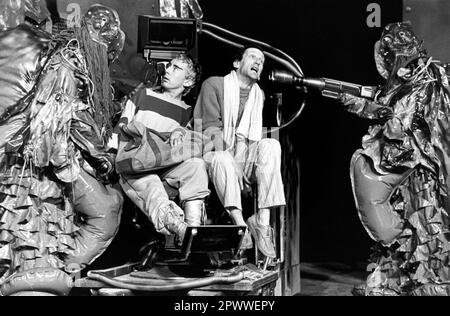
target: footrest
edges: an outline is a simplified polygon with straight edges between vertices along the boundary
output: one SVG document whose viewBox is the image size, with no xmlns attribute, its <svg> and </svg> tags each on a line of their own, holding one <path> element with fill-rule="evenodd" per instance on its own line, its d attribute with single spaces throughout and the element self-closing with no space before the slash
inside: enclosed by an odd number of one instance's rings
<svg viewBox="0 0 450 316">
<path fill-rule="evenodd" d="M 230 225 L 204 225 L 200 226 L 188 226 L 186 232 L 181 249 L 181 253 L 187 257 L 191 253 L 198 253 L 219 252 L 228 251 L 235 252 L 238 250 L 245 233 L 246 226 Z"/>
</svg>

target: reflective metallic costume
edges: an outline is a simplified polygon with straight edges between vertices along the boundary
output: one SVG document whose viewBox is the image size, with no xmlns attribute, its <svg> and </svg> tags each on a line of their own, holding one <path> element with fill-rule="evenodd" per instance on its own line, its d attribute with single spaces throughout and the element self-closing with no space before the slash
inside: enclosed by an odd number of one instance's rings
<svg viewBox="0 0 450 316">
<path fill-rule="evenodd" d="M 197 0 L 163 0 L 159 0 L 160 4 L 159 3 L 160 9 L 160 15 L 163 17 L 173 17 L 190 18 L 191 14 L 194 18 L 199 19 L 203 19 L 203 12 Z M 178 1 L 180 8 L 180 15 L 177 14 L 176 1 Z"/>
<path fill-rule="evenodd" d="M 48 18 L 49 13 L 46 7 L 46 2 L 39 0 L 2 0 L 0 3 L 0 31 L 16 27 L 24 22 L 26 17 L 30 18 L 38 24 Z"/>
<path fill-rule="evenodd" d="M 120 28 L 120 20 L 117 12 L 116 11 L 102 5 L 94 4 L 88 10 L 85 15 L 85 20 L 91 39 L 96 42 L 106 46 L 108 49 L 108 58 L 111 63 L 118 58 L 123 49 L 125 38 L 125 34 Z"/>
<path fill-rule="evenodd" d="M 108 136 L 108 123 L 111 119 L 112 95 L 109 78 L 108 63 L 117 57 L 123 45 L 124 36 L 115 10 L 95 4 L 82 19 L 82 26 L 51 35 L 31 26 L 23 24 L 0 33 L 0 131 L 1 135 L 0 150 L 0 295 L 10 295 L 23 291 L 38 291 L 66 295 L 70 290 L 72 280 L 68 273 L 78 272 L 101 255 L 112 240 L 118 229 L 123 199 L 120 192 L 107 182 L 113 170 L 114 160 L 106 150 L 105 141 Z"/>
<path fill-rule="evenodd" d="M 371 238 L 379 242 L 371 258 L 373 262 L 370 267 L 373 271 L 367 281 L 365 295 L 401 295 L 405 294 L 426 295 L 440 293 L 450 294 L 450 268 L 448 264 L 450 257 L 449 210 L 448 196 L 450 192 L 450 99 L 448 79 L 443 68 L 431 61 L 408 23 L 394 23 L 385 27 L 380 40 L 375 44 L 375 57 L 377 68 L 386 81 L 375 102 L 347 95 L 340 97 L 346 109 L 362 117 L 378 120 L 363 138 L 362 148 L 353 155 L 350 169 L 354 196 L 360 219 Z"/>
</svg>

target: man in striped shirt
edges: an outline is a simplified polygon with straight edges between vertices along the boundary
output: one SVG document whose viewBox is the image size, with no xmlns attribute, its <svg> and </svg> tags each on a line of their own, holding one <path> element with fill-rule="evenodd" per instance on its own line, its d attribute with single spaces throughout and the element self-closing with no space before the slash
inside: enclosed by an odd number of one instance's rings
<svg viewBox="0 0 450 316">
<path fill-rule="evenodd" d="M 177 165 L 160 169 L 151 173 L 121 174 L 120 181 L 122 187 L 129 198 L 148 216 L 158 232 L 168 235 L 175 234 L 182 241 L 187 225 L 199 226 L 205 221 L 204 199 L 209 195 L 208 182 L 208 177 L 204 161 L 199 158 L 191 158 Z M 165 74 L 162 79 L 160 89 L 154 89 L 143 86 L 136 91 L 126 104 L 119 122 L 119 128 L 127 125 L 132 119 L 143 124 L 147 128 L 159 133 L 170 133 L 169 144 L 173 147 L 181 143 L 186 133 L 186 128 L 193 109 L 182 100 L 200 79 L 200 67 L 189 57 L 181 53 L 167 65 Z M 168 185 L 178 190 L 181 208 L 169 199 L 161 180 L 166 181 Z"/>
</svg>

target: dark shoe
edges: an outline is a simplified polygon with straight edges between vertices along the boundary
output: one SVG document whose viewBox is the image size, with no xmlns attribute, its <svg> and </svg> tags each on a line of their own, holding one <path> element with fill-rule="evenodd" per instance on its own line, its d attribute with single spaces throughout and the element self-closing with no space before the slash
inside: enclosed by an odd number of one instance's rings
<svg viewBox="0 0 450 316">
<path fill-rule="evenodd" d="M 273 239 L 273 229 L 268 225 L 259 225 L 256 220 L 256 215 L 252 215 L 247 221 L 248 228 L 255 239 L 255 242 L 258 248 L 261 252 L 263 254 L 267 257 L 271 258 L 275 258 L 276 254 Z"/>
</svg>

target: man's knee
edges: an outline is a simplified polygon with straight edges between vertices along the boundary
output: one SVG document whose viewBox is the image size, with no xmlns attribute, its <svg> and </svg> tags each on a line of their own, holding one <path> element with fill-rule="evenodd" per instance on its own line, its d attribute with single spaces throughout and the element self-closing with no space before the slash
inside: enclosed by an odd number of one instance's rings
<svg viewBox="0 0 450 316">
<path fill-rule="evenodd" d="M 197 178 L 201 178 L 201 179 L 205 178 L 208 179 L 207 171 L 207 167 L 205 162 L 203 159 L 199 158 L 193 158 L 188 160 L 185 162 L 187 169 L 186 167 L 187 172 L 190 176 L 194 176 Z"/>
<path fill-rule="evenodd" d="M 211 158 L 211 165 L 215 168 L 223 168 L 227 169 L 228 167 L 233 165 L 233 159 L 232 155 L 228 152 L 222 151 L 218 152 L 214 152 Z"/>
<path fill-rule="evenodd" d="M 264 155 L 266 154 L 271 156 L 276 155 L 280 155 L 281 153 L 281 146 L 278 140 L 270 138 L 265 138 L 267 139 L 262 139 L 258 144 L 258 151 Z"/>
<path fill-rule="evenodd" d="M 206 164 L 204 160 L 200 158 L 192 158 L 186 161 L 186 163 L 190 166 L 188 167 L 196 170 L 205 170 L 206 168 Z"/>
</svg>

